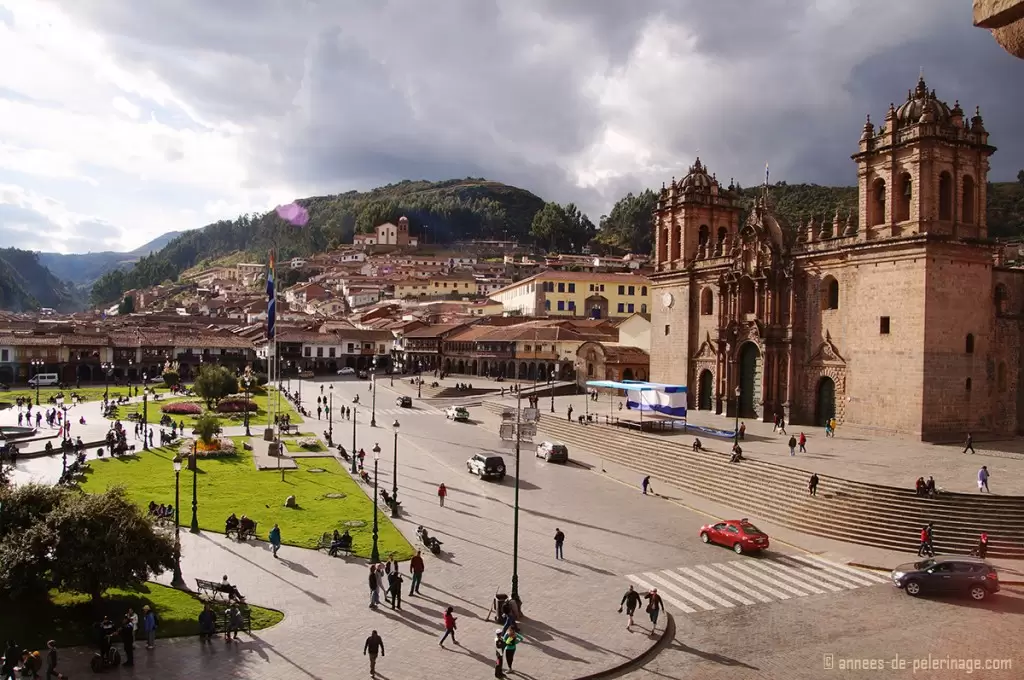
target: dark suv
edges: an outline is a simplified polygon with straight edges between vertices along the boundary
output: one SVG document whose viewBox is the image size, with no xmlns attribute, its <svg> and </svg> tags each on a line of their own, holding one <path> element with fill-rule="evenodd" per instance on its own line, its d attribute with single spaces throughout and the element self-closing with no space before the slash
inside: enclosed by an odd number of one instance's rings
<svg viewBox="0 0 1024 680">
<path fill-rule="evenodd" d="M 923 594 L 967 594 L 976 601 L 981 601 L 1000 590 L 997 572 L 992 566 L 980 558 L 964 556 L 940 556 L 898 566 L 891 572 L 894 585 L 905 590 L 909 595 L 916 596 Z"/>
<path fill-rule="evenodd" d="M 494 455 L 477 454 L 467 460 L 467 468 L 471 473 L 476 474 L 482 479 L 487 478 L 495 478 L 499 481 L 503 480 L 506 472 L 506 468 L 502 457 Z"/>
</svg>

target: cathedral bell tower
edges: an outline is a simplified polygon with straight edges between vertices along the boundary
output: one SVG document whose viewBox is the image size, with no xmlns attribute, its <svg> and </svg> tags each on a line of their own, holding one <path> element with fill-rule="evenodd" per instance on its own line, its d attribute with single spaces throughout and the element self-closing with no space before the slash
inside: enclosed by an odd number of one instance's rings
<svg viewBox="0 0 1024 680">
<path fill-rule="evenodd" d="M 979 110 L 968 122 L 958 102 L 951 108 L 937 97 L 921 77 L 916 88 L 908 93 L 907 101 L 900 106 L 890 105 L 883 123 L 876 131 L 869 117 L 863 128 L 858 152 L 852 156 L 858 166 L 860 240 L 869 240 L 929 233 L 961 238 L 987 238 L 986 197 L 988 158 L 995 150 L 989 143 Z"/>
</svg>

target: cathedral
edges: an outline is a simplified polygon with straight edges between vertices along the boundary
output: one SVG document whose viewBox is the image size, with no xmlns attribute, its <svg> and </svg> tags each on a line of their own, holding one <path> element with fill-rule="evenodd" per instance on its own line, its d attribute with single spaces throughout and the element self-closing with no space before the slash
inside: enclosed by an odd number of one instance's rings
<svg viewBox="0 0 1024 680">
<path fill-rule="evenodd" d="M 775 210 L 767 184 L 746 217 L 732 185 L 726 189 L 698 158 L 685 177 L 662 189 L 654 217 L 656 270 L 653 274 L 651 380 L 688 386 L 689 409 L 769 421 L 777 414 L 796 425 L 821 426 L 833 416 L 842 427 L 883 435 L 938 441 L 962 439 L 968 431 L 979 437 L 1015 436 L 1024 426 L 1024 403 L 1018 395 L 1024 303 L 1024 270 L 1005 264 L 1001 246 L 988 237 L 985 212 L 988 158 L 994 151 L 979 111 L 968 119 L 957 101 L 951 108 L 921 79 L 901 106 L 891 105 L 877 130 L 868 117 L 852 160 L 858 165 L 858 213 L 788 224 Z"/>
</svg>

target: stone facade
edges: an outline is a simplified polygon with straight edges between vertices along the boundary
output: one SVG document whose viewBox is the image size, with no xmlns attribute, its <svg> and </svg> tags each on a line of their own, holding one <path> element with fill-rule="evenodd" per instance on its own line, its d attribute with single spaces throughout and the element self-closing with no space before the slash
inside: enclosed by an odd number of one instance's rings
<svg viewBox="0 0 1024 680">
<path fill-rule="evenodd" d="M 966 121 L 958 102 L 950 108 L 921 80 L 900 108 L 891 105 L 879 130 L 867 120 L 854 159 L 858 166 L 859 213 L 789 225 L 776 213 L 767 185 L 744 221 L 734 188 L 724 188 L 697 159 L 686 177 L 662 190 L 654 219 L 656 272 L 652 277 L 652 380 L 690 386 L 689 408 L 767 420 L 779 413 L 796 424 L 820 425 L 833 415 L 841 424 L 889 435 L 929 439 L 956 439 L 969 431 L 982 436 L 1015 435 L 1024 425 L 1024 407 L 1016 396 L 1021 369 L 1021 313 L 1024 308 L 1024 270 L 1002 264 L 1002 250 L 988 238 L 984 207 L 990 146 L 980 113 Z"/>
</svg>

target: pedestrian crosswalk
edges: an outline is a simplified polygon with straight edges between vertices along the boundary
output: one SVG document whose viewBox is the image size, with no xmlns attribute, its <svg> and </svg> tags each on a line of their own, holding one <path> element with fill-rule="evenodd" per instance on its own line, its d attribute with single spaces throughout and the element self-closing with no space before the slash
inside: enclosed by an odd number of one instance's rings
<svg viewBox="0 0 1024 680">
<path fill-rule="evenodd" d="M 411 408 L 395 407 L 377 408 L 375 413 L 378 418 L 382 416 L 390 416 L 397 417 L 413 415 L 443 415 L 444 411 L 431 406 L 415 406 Z M 363 409 L 360 409 L 359 416 L 361 420 L 363 417 Z M 370 413 L 368 408 L 366 414 L 368 418 Z"/>
<path fill-rule="evenodd" d="M 627 576 L 642 592 L 657 588 L 665 603 L 684 613 L 693 613 L 773 602 L 814 595 L 832 594 L 889 582 L 889 578 L 885 575 L 852 567 L 809 554 L 787 554 L 768 557 L 749 557 L 716 564 L 692 566 L 633 574 Z"/>
</svg>

